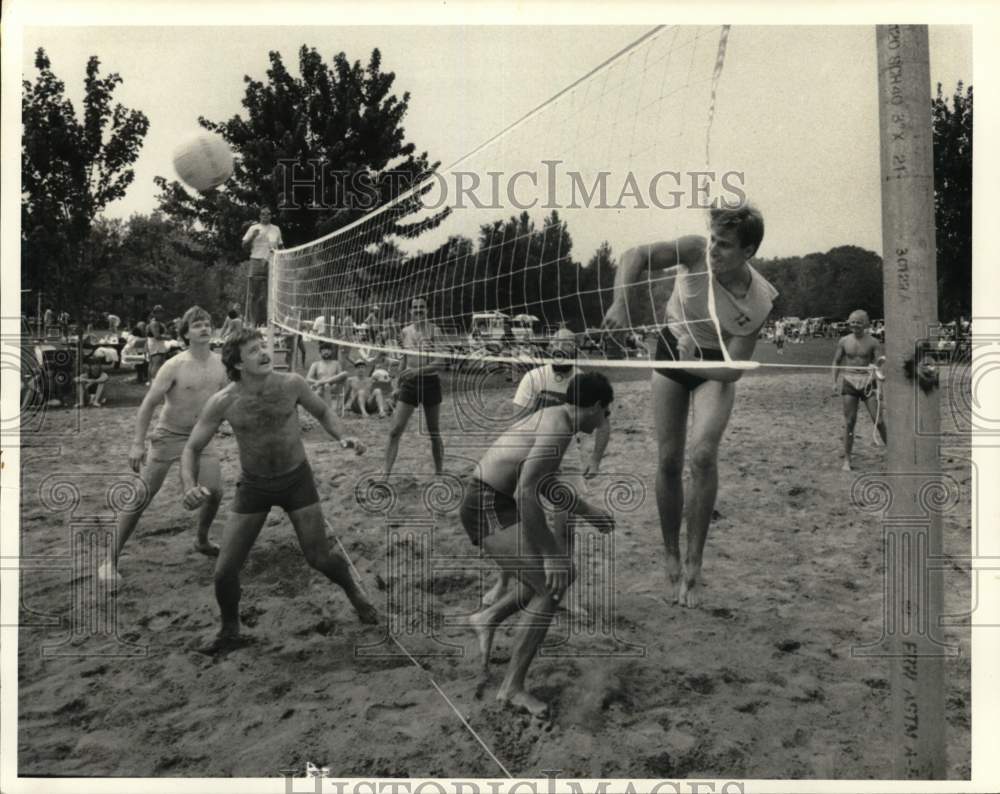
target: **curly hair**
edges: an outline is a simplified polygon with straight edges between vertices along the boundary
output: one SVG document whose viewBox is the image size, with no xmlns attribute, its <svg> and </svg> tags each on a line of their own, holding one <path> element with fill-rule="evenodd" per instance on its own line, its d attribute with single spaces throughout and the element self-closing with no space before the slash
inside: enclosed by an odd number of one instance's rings
<svg viewBox="0 0 1000 794">
<path fill-rule="evenodd" d="M 597 372 L 586 372 L 575 375 L 570 381 L 566 390 L 566 403 L 581 408 L 587 408 L 599 403 L 606 408 L 614 399 L 614 392 L 611 383 L 603 373 Z"/>
</svg>

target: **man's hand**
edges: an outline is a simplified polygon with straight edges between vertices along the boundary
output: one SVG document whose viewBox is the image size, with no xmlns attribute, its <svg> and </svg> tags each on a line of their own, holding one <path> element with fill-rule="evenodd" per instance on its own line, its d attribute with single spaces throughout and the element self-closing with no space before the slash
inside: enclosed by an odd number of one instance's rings
<svg viewBox="0 0 1000 794">
<path fill-rule="evenodd" d="M 590 480 L 596 478 L 600 472 L 600 461 L 592 461 L 587 466 L 583 474 L 583 478 L 586 480 Z"/>
<path fill-rule="evenodd" d="M 141 466 L 146 463 L 146 449 L 144 444 L 137 443 L 133 443 L 130 447 L 128 455 L 128 459 L 130 467 L 135 473 L 139 473 Z"/>
<path fill-rule="evenodd" d="M 593 512 L 582 517 L 602 534 L 607 534 L 611 532 L 615 529 L 615 518 L 609 511 L 599 508 Z"/>
<path fill-rule="evenodd" d="M 692 337 L 688 335 L 684 335 L 677 339 L 677 345 L 679 360 L 686 361 L 697 360 L 697 346 Z"/>
<path fill-rule="evenodd" d="M 606 314 L 602 323 L 602 328 L 613 331 L 625 329 L 630 327 L 628 313 L 628 308 L 624 300 L 615 299 Z"/>
<path fill-rule="evenodd" d="M 201 506 L 207 499 L 211 493 L 209 489 L 203 486 L 196 485 L 185 492 L 183 499 L 183 505 L 188 510 L 194 510 Z"/>
<path fill-rule="evenodd" d="M 346 437 L 341 440 L 340 444 L 343 449 L 354 449 L 356 455 L 361 455 L 365 453 L 366 449 L 365 445 L 359 440 L 353 437 Z"/>
<path fill-rule="evenodd" d="M 567 556 L 545 556 L 544 561 L 545 582 L 548 592 L 558 601 L 571 583 L 574 577 L 572 562 Z"/>
</svg>

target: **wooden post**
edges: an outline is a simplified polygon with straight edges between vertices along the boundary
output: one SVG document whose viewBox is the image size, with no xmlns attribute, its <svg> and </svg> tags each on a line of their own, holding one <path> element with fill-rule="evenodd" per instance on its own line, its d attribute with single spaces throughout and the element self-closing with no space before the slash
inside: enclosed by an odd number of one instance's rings
<svg viewBox="0 0 1000 794">
<path fill-rule="evenodd" d="M 928 493 L 942 486 L 939 456 L 939 396 L 936 382 L 918 383 L 916 372 L 922 361 L 920 341 L 928 337 L 930 326 L 937 322 L 936 258 L 930 73 L 927 26 L 886 25 L 877 27 L 877 42 L 882 200 L 884 301 L 886 324 L 886 397 L 888 432 L 887 470 L 883 480 L 888 498 L 884 513 L 886 589 L 884 650 L 889 657 L 894 758 L 893 769 L 895 778 L 941 779 L 946 776 L 944 656 L 948 651 L 934 635 L 943 611 L 942 571 L 936 564 L 942 551 L 941 516 Z"/>
</svg>

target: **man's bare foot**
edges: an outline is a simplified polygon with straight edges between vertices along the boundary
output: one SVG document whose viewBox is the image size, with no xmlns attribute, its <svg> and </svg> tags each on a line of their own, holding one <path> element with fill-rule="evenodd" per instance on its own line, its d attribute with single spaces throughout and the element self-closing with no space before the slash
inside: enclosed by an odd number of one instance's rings
<svg viewBox="0 0 1000 794">
<path fill-rule="evenodd" d="M 671 592 L 674 604 L 680 600 L 680 589 L 683 576 L 683 570 L 679 558 L 668 555 L 666 561 L 666 571 L 668 587 Z"/>
<path fill-rule="evenodd" d="M 699 606 L 701 599 L 701 584 L 697 577 L 693 578 L 686 577 L 681 581 L 678 593 L 678 603 L 682 606 L 692 608 Z"/>
<path fill-rule="evenodd" d="M 217 634 L 207 639 L 193 649 L 197 652 L 211 656 L 229 652 L 244 646 L 252 642 L 252 638 L 242 634 L 237 630 L 233 631 L 227 630 L 220 630 Z"/>
<path fill-rule="evenodd" d="M 207 556 L 214 557 L 219 556 L 220 548 L 217 544 L 207 540 L 196 540 L 193 545 L 195 550 Z"/>
<path fill-rule="evenodd" d="M 519 690 L 512 693 L 508 693 L 498 692 L 496 699 L 500 702 L 508 704 L 513 707 L 527 711 L 532 715 L 536 717 L 543 718 L 547 717 L 549 713 L 549 705 L 524 690 Z"/>
<path fill-rule="evenodd" d="M 847 459 L 845 459 L 841 467 L 843 471 L 852 471 L 851 462 Z"/>
<path fill-rule="evenodd" d="M 347 595 L 359 618 L 362 623 L 374 625 L 378 623 L 378 613 L 375 607 L 360 588 L 356 586 L 350 590 L 346 590 Z"/>
<path fill-rule="evenodd" d="M 504 581 L 501 577 L 495 583 L 492 588 L 483 595 L 482 600 L 482 604 L 485 606 L 491 606 L 499 600 L 506 590 Z"/>
</svg>

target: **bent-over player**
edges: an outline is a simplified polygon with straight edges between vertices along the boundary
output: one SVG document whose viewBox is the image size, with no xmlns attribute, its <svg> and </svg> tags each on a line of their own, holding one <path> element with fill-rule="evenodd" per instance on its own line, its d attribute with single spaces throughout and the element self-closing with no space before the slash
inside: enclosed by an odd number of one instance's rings
<svg viewBox="0 0 1000 794">
<path fill-rule="evenodd" d="M 541 497 L 560 503 L 558 470 L 565 452 L 577 432 L 591 433 L 608 418 L 614 394 L 610 383 L 602 373 L 588 373 L 575 376 L 567 387 L 565 404 L 548 407 L 519 421 L 507 431 L 485 452 L 466 488 L 460 511 L 461 521 L 472 543 L 482 548 L 515 583 L 495 603 L 472 615 L 468 622 L 477 632 L 484 672 L 488 666 L 494 632 L 504 620 L 522 611 L 509 667 L 496 698 L 540 716 L 545 714 L 548 706 L 525 689 L 526 672 L 544 638 L 561 597 L 576 576 L 564 540 L 549 529 Z M 615 526 L 610 512 L 591 504 L 578 494 L 571 509 L 601 531 L 610 532 Z"/>
</svg>

